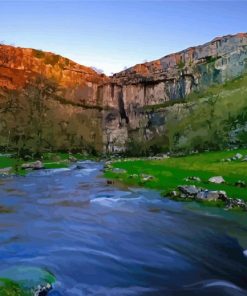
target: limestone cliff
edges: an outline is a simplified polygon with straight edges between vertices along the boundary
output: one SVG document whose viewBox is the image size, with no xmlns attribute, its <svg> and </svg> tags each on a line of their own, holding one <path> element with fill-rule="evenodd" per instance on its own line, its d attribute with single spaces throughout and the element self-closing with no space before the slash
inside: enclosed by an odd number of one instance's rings
<svg viewBox="0 0 247 296">
<path fill-rule="evenodd" d="M 106 148 L 110 151 L 118 151 L 124 149 L 126 142 L 130 139 L 138 140 L 141 142 L 151 141 L 156 137 L 166 139 L 165 126 L 165 105 L 182 100 L 191 93 L 195 91 L 201 91 L 215 84 L 220 84 L 239 76 L 247 72 L 247 32 L 242 34 L 232 35 L 216 38 L 210 42 L 200 46 L 189 48 L 180 52 L 166 56 L 158 60 L 138 65 L 116 74 L 111 77 L 111 81 L 104 85 L 102 93 L 104 105 L 113 109 L 105 113 L 104 132 L 104 143 Z M 147 110 L 152 110 L 155 105 L 155 112 Z"/>
<path fill-rule="evenodd" d="M 102 117 L 101 112 L 103 104 L 99 101 L 98 88 L 97 86 L 110 80 L 104 75 L 100 75 L 90 68 L 78 64 L 68 59 L 52 53 L 31 49 L 0 45 L 0 146 L 4 149 L 26 149 L 35 148 L 35 150 L 43 149 L 56 150 L 78 149 L 88 147 L 91 149 L 102 150 Z"/>
<path fill-rule="evenodd" d="M 174 54 L 169 55 L 157 60 L 137 65 L 110 77 L 97 73 L 90 68 L 81 65 L 55 54 L 32 49 L 17 48 L 0 44 L 0 146 L 15 149 L 37 146 L 43 149 L 84 149 L 85 147 L 111 153 L 125 150 L 129 142 L 152 143 L 161 147 L 170 147 L 175 140 L 170 136 L 169 129 L 174 125 L 178 125 L 174 118 L 179 118 L 180 113 L 186 114 L 193 104 L 187 102 L 187 97 L 192 93 L 201 92 L 213 85 L 219 85 L 247 73 L 247 32 L 242 34 L 223 36 L 203 45 L 190 48 Z"/>
</svg>

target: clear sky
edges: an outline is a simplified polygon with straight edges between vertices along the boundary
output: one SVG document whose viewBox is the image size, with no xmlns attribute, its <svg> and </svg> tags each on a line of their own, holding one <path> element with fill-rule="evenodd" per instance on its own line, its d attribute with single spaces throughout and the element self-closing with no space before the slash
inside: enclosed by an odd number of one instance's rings
<svg viewBox="0 0 247 296">
<path fill-rule="evenodd" d="M 53 1 L 49 0 L 43 1 L 34 0 L 24 1 L 6 1 L 0 0 L 0 41 L 22 47 L 30 47 L 54 52 L 70 58 L 78 63 L 103 69 L 106 74 L 119 71 L 126 67 L 148 60 L 157 59 L 167 54 L 181 50 L 194 45 L 202 44 L 218 36 L 240 32 L 247 32 L 247 1 L 190 1 L 129 1 L 103 1 L 71 1 L 67 0 Z"/>
</svg>

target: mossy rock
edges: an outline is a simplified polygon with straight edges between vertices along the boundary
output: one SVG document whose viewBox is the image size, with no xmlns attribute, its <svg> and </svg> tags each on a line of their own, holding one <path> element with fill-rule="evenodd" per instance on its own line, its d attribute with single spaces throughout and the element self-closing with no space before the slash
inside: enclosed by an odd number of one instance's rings
<svg viewBox="0 0 247 296">
<path fill-rule="evenodd" d="M 19 284 L 11 280 L 4 278 L 0 278 L 0 296 L 31 296 L 31 292 L 24 291 Z"/>
<path fill-rule="evenodd" d="M 1 271 L 0 272 L 0 296 L 9 296 L 7 295 L 16 296 L 29 296 L 34 295 L 40 295 L 36 292 L 43 290 L 48 292 L 56 281 L 55 276 L 48 271 L 40 268 L 34 267 L 18 266 L 14 266 Z"/>
</svg>

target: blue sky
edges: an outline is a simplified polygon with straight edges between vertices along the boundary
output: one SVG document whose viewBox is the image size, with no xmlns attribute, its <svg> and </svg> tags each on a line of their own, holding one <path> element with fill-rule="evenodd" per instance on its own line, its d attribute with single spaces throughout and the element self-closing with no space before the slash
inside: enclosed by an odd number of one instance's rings
<svg viewBox="0 0 247 296">
<path fill-rule="evenodd" d="M 18 46 L 35 48 L 55 52 L 87 66 L 94 66 L 103 70 L 108 74 L 147 60 L 157 59 L 167 54 L 181 50 L 194 45 L 202 44 L 218 36 L 240 32 L 247 32 L 247 24 L 246 20 L 247 10 L 247 1 L 182 1 L 116 1 L 68 1 L 64 0 L 58 1 L 40 1 L 36 0 L 22 1 L 0 0 L 0 41 Z"/>
</svg>

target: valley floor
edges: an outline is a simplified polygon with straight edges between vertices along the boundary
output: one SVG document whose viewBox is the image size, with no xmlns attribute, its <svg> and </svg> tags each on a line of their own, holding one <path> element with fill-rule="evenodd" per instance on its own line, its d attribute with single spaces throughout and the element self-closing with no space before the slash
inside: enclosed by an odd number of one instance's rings
<svg viewBox="0 0 247 296">
<path fill-rule="evenodd" d="M 208 152 L 180 157 L 173 157 L 155 160 L 151 159 L 123 159 L 115 162 L 111 162 L 106 169 L 105 176 L 110 179 L 116 179 L 129 185 L 137 185 L 159 190 L 164 191 L 164 196 L 176 189 L 180 185 L 193 185 L 210 190 L 222 190 L 226 192 L 228 197 L 241 199 L 247 201 L 247 187 L 244 186 L 247 184 L 247 148 L 241 150 L 237 150 L 214 152 Z M 221 184 L 210 183 L 208 179 L 215 176 L 222 176 L 226 182 Z M 193 179 L 193 177 L 198 177 Z"/>
</svg>

